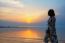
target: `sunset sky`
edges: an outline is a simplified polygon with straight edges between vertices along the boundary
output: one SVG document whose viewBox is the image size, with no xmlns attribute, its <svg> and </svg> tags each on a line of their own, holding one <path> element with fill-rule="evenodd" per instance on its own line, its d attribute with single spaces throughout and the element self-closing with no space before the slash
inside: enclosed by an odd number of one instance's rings
<svg viewBox="0 0 65 43">
<path fill-rule="evenodd" d="M 47 28 L 47 21 L 49 17 L 48 16 L 48 10 L 50 9 L 54 9 L 56 16 L 56 27 L 59 38 L 61 36 L 64 40 L 65 38 L 65 0 L 0 0 L 0 26 L 8 26 L 6 27 L 10 26 L 14 26 L 12 27 L 16 26 L 14 27 L 19 26 L 19 27 L 23 26 L 21 27 L 26 26 L 33 26 L 34 27 L 35 26 L 40 27 L 44 27 L 42 29 L 38 29 L 41 30 L 42 33 L 44 29 L 45 31 Z M 39 32 L 33 32 L 35 31 L 32 32 L 31 30 L 27 30 L 20 33 L 20 34 L 23 36 L 25 36 L 27 39 L 27 36 L 25 35 L 31 36 L 33 38 L 34 37 L 38 37 L 39 34 L 36 34 Z M 0 32 L 10 31 L 13 30 L 11 31 L 15 30 L 19 30 L 18 29 L 14 29 L 8 30 L 8 28 L 4 29 L 1 29 L 0 27 Z M 21 34 L 21 33 L 25 33 L 23 34 Z M 44 28 L 45 26 L 46 28 Z M 9 32 L 8 34 L 10 34 Z M 30 38 L 29 36 L 28 38 Z"/>
<path fill-rule="evenodd" d="M 15 25 L 19 26 L 20 25 L 21 27 L 23 22 L 24 26 L 27 24 L 30 24 L 31 26 L 31 22 L 33 24 L 37 24 L 38 26 L 39 22 L 41 24 L 48 19 L 48 14 L 47 14 L 49 9 L 54 9 L 56 14 L 57 17 L 58 15 L 58 20 L 61 19 L 59 22 L 64 18 L 65 18 L 64 16 L 65 14 L 64 10 L 65 12 L 65 7 L 64 9 L 65 5 L 65 1 L 64 3 L 65 0 L 0 0 L 0 25 L 5 25 L 3 24 L 8 25 L 12 25 L 12 24 Z M 64 19 L 63 21 L 65 21 Z M 62 15 L 62 16 L 61 17 L 61 15 Z M 7 24 L 7 22 L 8 22 L 8 23 Z M 13 24 L 13 23 L 14 23 L 15 24 Z M 17 23 L 18 23 L 18 24 L 17 25 Z"/>
</svg>

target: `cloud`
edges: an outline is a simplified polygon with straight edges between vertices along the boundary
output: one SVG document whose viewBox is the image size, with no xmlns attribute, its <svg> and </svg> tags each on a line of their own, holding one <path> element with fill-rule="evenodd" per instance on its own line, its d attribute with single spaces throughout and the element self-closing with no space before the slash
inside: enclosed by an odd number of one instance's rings
<svg viewBox="0 0 65 43">
<path fill-rule="evenodd" d="M 4 7 L 15 8 L 21 8 L 25 6 L 22 4 L 23 3 L 18 0 L 0 0 L 0 7 Z"/>
</svg>

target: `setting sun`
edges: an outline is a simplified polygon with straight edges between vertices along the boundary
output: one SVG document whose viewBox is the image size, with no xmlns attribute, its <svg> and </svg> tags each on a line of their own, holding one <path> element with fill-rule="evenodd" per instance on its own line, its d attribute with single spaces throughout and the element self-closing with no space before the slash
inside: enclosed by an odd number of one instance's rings
<svg viewBox="0 0 65 43">
<path fill-rule="evenodd" d="M 34 18 L 30 15 L 26 15 L 24 19 L 23 18 L 23 22 L 30 23 L 32 23 Z"/>
<path fill-rule="evenodd" d="M 32 18 L 30 17 L 29 17 L 26 19 L 27 23 L 31 23 L 32 22 Z"/>
</svg>

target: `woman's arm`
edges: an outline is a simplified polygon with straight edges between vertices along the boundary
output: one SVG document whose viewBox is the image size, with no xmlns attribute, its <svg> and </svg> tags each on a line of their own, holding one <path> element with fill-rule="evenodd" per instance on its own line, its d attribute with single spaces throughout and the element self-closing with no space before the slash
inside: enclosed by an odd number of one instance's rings
<svg viewBox="0 0 65 43">
<path fill-rule="evenodd" d="M 55 26 L 56 18 L 54 17 L 52 17 L 51 21 L 51 25 L 54 26 Z"/>
</svg>

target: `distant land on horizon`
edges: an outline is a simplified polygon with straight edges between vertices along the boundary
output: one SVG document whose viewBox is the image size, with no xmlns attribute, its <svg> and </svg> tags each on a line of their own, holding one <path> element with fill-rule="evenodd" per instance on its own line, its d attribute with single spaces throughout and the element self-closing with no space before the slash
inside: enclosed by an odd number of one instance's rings
<svg viewBox="0 0 65 43">
<path fill-rule="evenodd" d="M 45 26 L 0 26 L 0 28 L 27 28 L 32 27 L 30 28 L 34 27 L 32 28 L 43 27 Z"/>
</svg>

